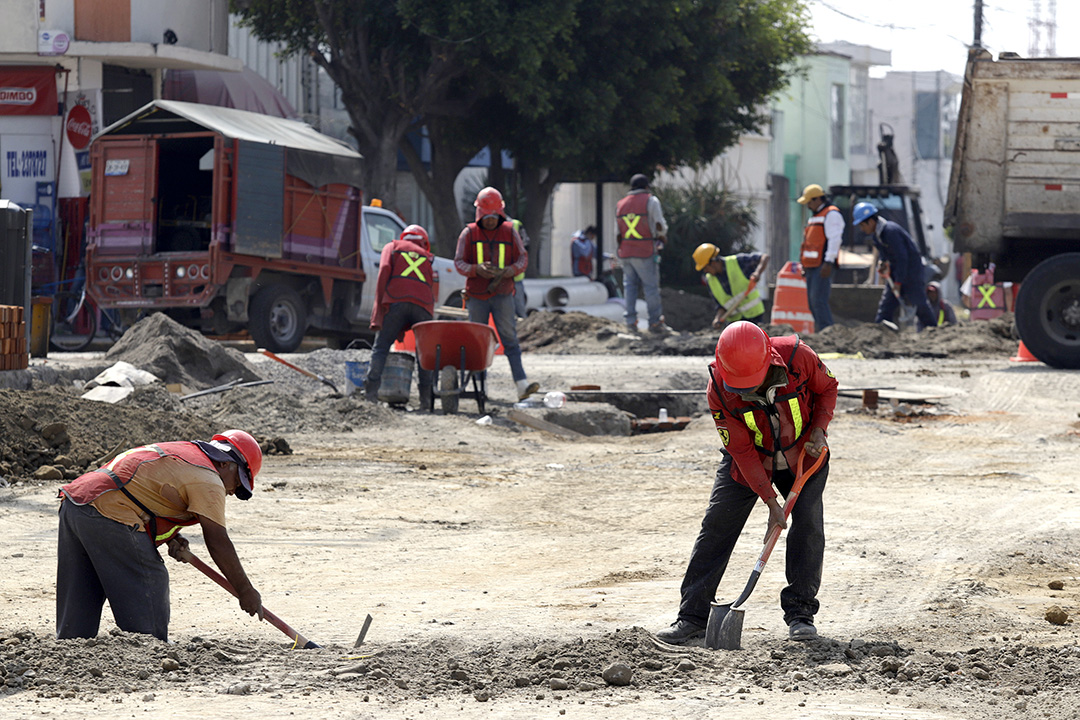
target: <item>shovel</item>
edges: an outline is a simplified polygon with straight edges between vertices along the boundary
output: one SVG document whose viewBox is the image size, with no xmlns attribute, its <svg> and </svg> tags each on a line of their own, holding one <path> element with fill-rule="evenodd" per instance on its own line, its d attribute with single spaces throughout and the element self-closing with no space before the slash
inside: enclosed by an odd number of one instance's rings
<svg viewBox="0 0 1080 720">
<path fill-rule="evenodd" d="M 739 609 L 753 591 L 781 533 L 780 526 L 774 526 L 767 537 L 761 554 L 743 591 L 733 603 L 722 604 L 712 603 L 706 630 L 705 643 L 709 649 L 741 650 L 741 634 L 745 610 Z M 827 455 L 828 447 L 824 448 L 811 467 L 804 472 L 802 466 L 806 456 L 805 445 L 799 456 L 795 481 L 787 496 L 783 509 L 785 518 L 789 517 L 792 509 L 805 483 L 820 467 Z"/>
<path fill-rule="evenodd" d="M 258 348 L 257 352 L 286 366 L 310 378 L 318 380 L 332 388 L 336 394 L 340 396 L 341 394 L 333 383 L 324 376 L 305 370 L 279 357 L 272 352 L 263 348 Z"/>
<path fill-rule="evenodd" d="M 293 648 L 312 649 L 322 647 L 309 640 L 266 608 L 262 606 L 262 617 L 275 627 L 280 630 L 294 641 Z M 179 559 L 194 566 L 228 591 L 235 597 L 239 596 L 228 580 L 188 550 L 179 553 Z"/>
<path fill-rule="evenodd" d="M 747 288 L 743 291 L 731 299 L 726 307 L 725 311 L 720 318 L 716 319 L 713 326 L 715 327 L 727 320 L 730 315 L 733 314 L 747 296 L 756 288 L 757 280 L 751 280 Z"/>
</svg>

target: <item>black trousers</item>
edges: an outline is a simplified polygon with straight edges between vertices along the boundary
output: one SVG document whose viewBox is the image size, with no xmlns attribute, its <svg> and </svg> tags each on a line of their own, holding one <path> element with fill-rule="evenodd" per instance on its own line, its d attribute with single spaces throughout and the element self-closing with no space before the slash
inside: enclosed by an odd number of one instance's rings
<svg viewBox="0 0 1080 720">
<path fill-rule="evenodd" d="M 370 398 L 375 398 L 381 383 L 381 379 L 392 345 L 400 334 L 417 323 L 433 320 L 432 315 L 423 308 L 413 303 L 402 301 L 391 304 L 383 318 L 381 328 L 377 333 L 365 382 L 365 394 Z M 434 379 L 434 371 L 421 370 L 418 365 L 418 383 L 422 399 L 425 391 L 430 394 Z"/>
<path fill-rule="evenodd" d="M 57 639 L 90 638 L 97 636 L 104 601 L 108 599 L 117 627 L 123 631 L 153 635 L 167 641 L 170 614 L 168 573 L 161 557 L 146 532 L 106 518 L 90 505 L 81 506 L 64 499 L 59 511 L 57 574 Z"/>
<path fill-rule="evenodd" d="M 679 619 L 706 626 L 711 605 L 736 543 L 754 506 L 761 499 L 754 491 L 732 479 L 731 474 L 733 459 L 726 452 L 718 469 L 700 532 L 695 542 L 681 588 Z M 781 593 L 780 601 L 786 624 L 798 619 L 812 620 L 820 607 L 816 597 L 821 581 L 825 540 L 822 497 L 828 475 L 829 463 L 828 458 L 821 467 L 805 484 L 792 510 L 786 542 L 786 576 L 788 584 Z M 786 496 L 794 483 L 794 472 L 786 470 L 774 472 L 773 482 L 780 494 Z M 748 565 L 744 571 L 748 579 L 754 567 Z M 763 526 L 761 536 L 763 540 L 765 530 Z"/>
</svg>

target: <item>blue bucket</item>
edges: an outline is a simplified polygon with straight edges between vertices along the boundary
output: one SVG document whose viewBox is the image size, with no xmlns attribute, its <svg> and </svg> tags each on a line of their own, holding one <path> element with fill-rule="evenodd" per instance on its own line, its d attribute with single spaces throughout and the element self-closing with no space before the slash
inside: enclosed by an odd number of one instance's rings
<svg viewBox="0 0 1080 720">
<path fill-rule="evenodd" d="M 410 394 L 413 368 L 415 362 L 413 354 L 398 352 L 391 352 L 387 358 L 378 392 L 378 400 L 393 404 L 403 404 L 408 402 Z"/>
<path fill-rule="evenodd" d="M 347 396 L 351 395 L 357 390 L 363 390 L 370 362 L 366 361 L 346 361 L 345 366 L 345 375 L 346 379 L 345 394 Z"/>
</svg>

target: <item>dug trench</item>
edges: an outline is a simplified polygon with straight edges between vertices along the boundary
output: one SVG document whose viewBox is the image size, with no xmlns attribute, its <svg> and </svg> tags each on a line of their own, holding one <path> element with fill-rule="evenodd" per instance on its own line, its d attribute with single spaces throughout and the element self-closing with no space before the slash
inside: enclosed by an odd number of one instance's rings
<svg viewBox="0 0 1080 720">
<path fill-rule="evenodd" d="M 1016 342 L 990 326 L 895 340 L 897 352 L 874 343 L 829 346 L 829 331 L 805 338 L 813 348 L 839 355 L 826 361 L 845 387 L 897 387 L 930 401 L 865 408 L 857 397 L 842 397 L 829 434 L 834 456 L 826 493 L 827 549 L 816 642 L 788 642 L 777 599 L 783 584 L 783 539 L 749 602 L 740 651 L 660 645 L 650 634 L 674 620 L 681 578 L 719 458 L 715 429 L 701 410 L 682 432 L 565 438 L 506 420 L 514 399 L 506 361 L 497 357 L 489 376 L 491 425 L 480 425 L 467 400 L 456 417 L 394 409 L 332 394 L 325 385 L 251 354 L 227 349 L 220 368 L 180 362 L 160 378 L 195 391 L 253 374 L 274 384 L 225 391 L 183 401 L 154 383 L 113 406 L 78 399 L 83 383 L 120 358 L 144 367 L 170 365 L 138 359 L 169 327 L 122 353 L 51 360 L 32 374 L 30 388 L 0 390 L 4 487 L 0 488 L 0 603 L 0 715 L 109 717 L 144 711 L 192 712 L 210 719 L 254 712 L 262 716 L 421 717 L 721 717 L 1075 718 L 1080 704 L 1080 650 L 1074 630 L 1080 552 L 1074 466 L 1080 388 L 1073 374 L 1007 362 Z M 229 503 L 230 535 L 266 606 L 324 648 L 299 651 L 276 630 L 241 613 L 234 600 L 193 569 L 167 559 L 172 588 L 171 643 L 117 632 L 106 608 L 101 634 L 91 641 L 53 639 L 56 479 L 35 477 L 46 466 L 70 477 L 120 445 L 207 434 L 226 425 L 248 428 L 279 453 L 268 455 L 252 501 Z M 620 328 L 567 315 L 586 330 L 525 354 L 526 369 L 549 391 L 590 383 L 616 394 L 702 390 L 711 349 L 706 332 L 658 340 L 620 337 Z M 766 516 L 757 509 L 745 530 L 717 595 L 730 598 L 742 588 L 759 550 Z M 366 359 L 365 351 L 320 350 L 289 359 L 338 382 L 346 359 Z M 642 347 L 699 343 L 707 352 L 643 352 Z M 375 618 L 363 646 L 352 647 L 367 613 Z M 207 557 L 197 530 L 189 532 L 195 554 Z M 845 328 L 872 339 L 877 328 Z"/>
</svg>

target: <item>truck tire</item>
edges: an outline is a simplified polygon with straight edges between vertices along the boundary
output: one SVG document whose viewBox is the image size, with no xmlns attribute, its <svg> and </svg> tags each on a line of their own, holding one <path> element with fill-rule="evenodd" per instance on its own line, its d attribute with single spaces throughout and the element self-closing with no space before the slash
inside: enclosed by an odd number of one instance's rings
<svg viewBox="0 0 1080 720">
<path fill-rule="evenodd" d="M 1024 277 L 1017 299 L 1016 322 L 1020 337 L 1026 347 L 1036 358 L 1055 368 L 1080 369 L 1080 253 L 1064 253 L 1044 260 Z"/>
<path fill-rule="evenodd" d="M 257 347 L 265 348 L 273 352 L 292 352 L 298 348 L 305 334 L 307 327 L 307 311 L 305 303 L 299 294 L 288 285 L 270 285 L 258 291 L 252 299 L 249 310 L 249 331 Z"/>
</svg>

